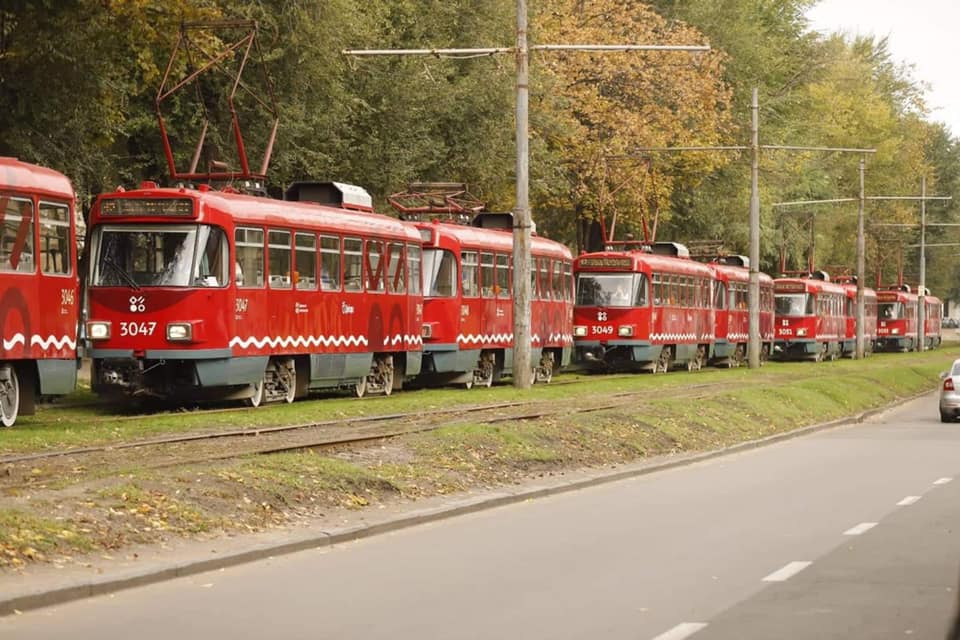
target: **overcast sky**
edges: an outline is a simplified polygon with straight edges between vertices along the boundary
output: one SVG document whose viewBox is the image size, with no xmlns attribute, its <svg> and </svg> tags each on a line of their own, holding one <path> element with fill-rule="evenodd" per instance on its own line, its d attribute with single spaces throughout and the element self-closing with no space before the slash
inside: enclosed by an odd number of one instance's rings
<svg viewBox="0 0 960 640">
<path fill-rule="evenodd" d="M 812 29 L 819 31 L 841 31 L 853 35 L 858 34 L 889 38 L 889 49 L 895 61 L 914 65 L 914 77 L 928 84 L 927 99 L 932 119 L 947 123 L 955 136 L 960 136 L 960 38 L 960 0 L 821 0 L 808 14 Z"/>
</svg>

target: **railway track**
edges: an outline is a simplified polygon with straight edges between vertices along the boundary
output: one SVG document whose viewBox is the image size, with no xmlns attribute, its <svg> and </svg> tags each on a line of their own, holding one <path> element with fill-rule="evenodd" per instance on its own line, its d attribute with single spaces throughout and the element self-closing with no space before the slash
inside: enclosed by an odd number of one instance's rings
<svg viewBox="0 0 960 640">
<path fill-rule="evenodd" d="M 651 397 L 649 389 L 607 395 L 594 402 L 578 399 L 572 403 L 518 401 L 404 413 L 385 414 L 304 424 L 227 430 L 209 433 L 195 433 L 95 446 L 0 457 L 0 488 L 6 491 L 22 490 L 84 474 L 94 468 L 98 475 L 132 469 L 157 469 L 222 461 L 253 455 L 263 455 L 355 444 L 469 424 L 490 424 L 534 420 L 629 407 L 636 408 Z M 681 391 L 685 395 L 695 395 L 710 389 L 729 387 L 731 383 L 721 382 L 687 386 Z"/>
</svg>

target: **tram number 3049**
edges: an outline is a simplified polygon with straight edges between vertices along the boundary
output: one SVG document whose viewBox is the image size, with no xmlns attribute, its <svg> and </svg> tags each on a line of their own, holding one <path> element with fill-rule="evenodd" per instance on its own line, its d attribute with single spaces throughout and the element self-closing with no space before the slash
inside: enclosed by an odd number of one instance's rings
<svg viewBox="0 0 960 640">
<path fill-rule="evenodd" d="M 152 336 L 158 323 L 154 321 L 143 321 L 139 322 L 135 321 L 129 322 L 120 322 L 120 336 Z"/>
<path fill-rule="evenodd" d="M 597 335 L 611 335 L 614 333 L 613 326 L 601 326 L 593 325 L 592 328 L 592 334 Z"/>
</svg>

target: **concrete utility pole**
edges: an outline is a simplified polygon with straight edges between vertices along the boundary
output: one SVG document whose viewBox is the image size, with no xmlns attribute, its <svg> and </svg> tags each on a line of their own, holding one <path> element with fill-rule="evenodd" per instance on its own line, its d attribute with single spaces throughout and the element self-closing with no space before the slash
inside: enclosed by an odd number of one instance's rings
<svg viewBox="0 0 960 640">
<path fill-rule="evenodd" d="M 859 190 L 856 252 L 857 290 L 856 294 L 855 343 L 855 359 L 862 359 L 865 354 L 865 225 L 865 171 L 866 157 L 862 156 L 859 163 Z"/>
<path fill-rule="evenodd" d="M 513 383 L 516 388 L 527 389 L 532 385 L 531 345 L 531 256 L 530 252 L 532 219 L 529 203 L 529 145 L 528 126 L 529 84 L 529 50 L 614 52 L 637 51 L 668 51 L 701 52 L 711 50 L 707 45 L 636 45 L 560 44 L 527 46 L 527 0 L 517 0 L 517 39 L 515 48 L 424 49 L 364 50 L 344 50 L 344 55 L 363 56 L 404 55 L 468 57 L 513 53 L 516 59 L 516 201 L 514 212 L 513 245 L 513 334 L 514 340 Z"/>
<path fill-rule="evenodd" d="M 927 200 L 944 201 L 952 200 L 952 196 L 926 196 L 926 176 L 921 176 L 921 192 L 919 197 L 901 196 L 876 196 L 867 199 L 874 200 L 919 200 L 921 205 L 920 214 L 920 255 L 917 317 L 918 321 L 917 336 L 917 351 L 924 351 L 926 338 L 925 327 L 926 316 L 925 301 L 926 294 L 925 271 L 925 256 L 926 246 L 925 235 L 927 226 L 960 226 L 958 223 L 943 223 L 927 224 L 926 219 L 926 204 Z M 911 227 L 915 228 L 916 224 L 881 223 L 874 226 Z M 952 246 L 952 242 L 939 246 Z"/>
<path fill-rule="evenodd" d="M 761 360 L 760 355 L 762 340 L 760 333 L 760 292 L 759 288 L 760 224 L 759 159 L 760 150 L 798 151 L 803 152 L 875 153 L 875 149 L 863 149 L 778 145 L 759 145 L 759 109 L 758 88 L 752 90 L 751 111 L 751 145 L 747 146 L 743 145 L 703 147 L 642 147 L 635 150 L 639 152 L 731 151 L 751 151 L 751 188 L 749 226 L 749 255 L 750 261 L 748 293 L 748 367 L 759 368 Z M 855 199 L 839 199 L 837 200 L 809 201 L 790 203 L 779 203 L 773 206 L 783 206 L 795 204 L 817 204 L 831 202 L 847 202 Z M 863 276 L 861 271 L 858 278 L 858 295 L 862 298 Z M 861 305 L 860 310 L 861 319 L 863 310 Z M 861 193 L 863 178 L 861 173 Z M 623 158 L 629 156 L 617 156 Z"/>
<path fill-rule="evenodd" d="M 759 185 L 759 109 L 758 88 L 754 87 L 752 91 L 751 116 L 751 191 L 749 221 L 749 256 L 750 260 L 749 273 L 748 308 L 748 368 L 758 368 L 761 364 L 760 307 L 759 265 L 760 259 L 760 208 Z"/>
</svg>

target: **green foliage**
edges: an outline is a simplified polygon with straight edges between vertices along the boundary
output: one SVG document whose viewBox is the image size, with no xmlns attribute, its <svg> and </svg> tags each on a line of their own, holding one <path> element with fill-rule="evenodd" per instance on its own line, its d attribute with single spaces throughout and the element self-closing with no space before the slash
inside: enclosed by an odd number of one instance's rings
<svg viewBox="0 0 960 640">
<path fill-rule="evenodd" d="M 514 65 L 511 56 L 349 57 L 344 49 L 511 47 L 515 39 L 515 4 L 510 0 L 386 0 L 354 1 L 146 0 L 10 0 L 0 12 L 0 153 L 60 169 L 72 178 L 84 205 L 99 191 L 168 177 L 153 107 L 181 22 L 256 19 L 263 61 L 252 61 L 243 78 L 253 91 L 265 91 L 262 74 L 271 77 L 282 117 L 269 170 L 275 192 L 295 179 L 340 180 L 364 185 L 378 200 L 416 180 L 463 180 L 494 209 L 514 208 Z M 814 0 L 691 0 L 686 1 L 540 0 L 530 5 L 531 44 L 598 43 L 711 44 L 709 55 L 535 52 L 531 58 L 530 194 L 539 231 L 574 245 L 581 220 L 617 217 L 618 232 L 641 233 L 642 220 L 656 224 L 660 240 L 721 240 L 728 251 L 747 252 L 749 153 L 652 153 L 643 158 L 613 160 L 646 145 L 743 145 L 749 143 L 751 89 L 759 88 L 762 144 L 877 148 L 867 160 L 867 195 L 918 194 L 921 175 L 928 176 L 928 193 L 952 194 L 960 179 L 957 142 L 950 131 L 928 119 L 921 83 L 892 59 L 884 39 L 826 36 L 810 32 L 804 15 Z M 856 155 L 767 151 L 761 159 L 762 269 L 776 271 L 781 250 L 794 268 L 804 264 L 810 243 L 810 213 L 773 210 L 771 203 L 786 200 L 855 197 L 860 189 Z M 817 265 L 853 267 L 856 205 L 818 207 L 813 229 Z M 908 279 L 918 277 L 917 233 L 874 228 L 868 243 L 868 271 L 894 280 L 900 254 Z M 199 126 L 198 105 L 187 91 L 164 105 L 181 166 L 191 154 Z M 211 157 L 235 154 L 225 98 L 228 80 L 207 80 L 204 102 L 217 124 L 205 152 Z M 251 162 L 257 169 L 270 133 L 270 117 L 247 98 L 237 104 Z M 930 251 L 927 274 L 934 291 L 953 292 L 957 280 L 950 249 Z M 919 204 L 869 203 L 868 221 L 917 223 Z M 955 205 L 929 205 L 932 221 L 952 221 Z M 951 242 L 957 235 L 948 228 L 930 228 L 928 241 Z M 227 36 L 206 35 L 199 43 L 214 51 Z M 189 68 L 181 60 L 170 71 L 182 78 Z"/>
</svg>

